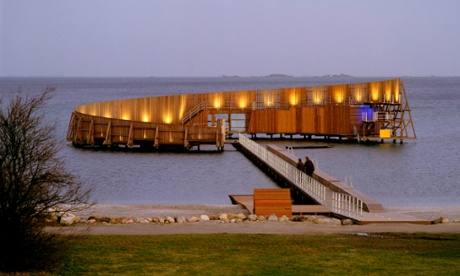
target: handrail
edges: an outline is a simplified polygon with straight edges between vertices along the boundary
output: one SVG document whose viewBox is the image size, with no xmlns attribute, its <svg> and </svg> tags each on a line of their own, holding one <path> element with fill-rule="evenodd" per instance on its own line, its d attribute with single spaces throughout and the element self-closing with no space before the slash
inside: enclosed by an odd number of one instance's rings
<svg viewBox="0 0 460 276">
<path fill-rule="evenodd" d="M 239 143 L 257 157 L 271 167 L 297 187 L 305 192 L 316 201 L 335 213 L 358 220 L 362 220 L 363 205 L 363 201 L 350 195 L 334 192 L 324 185 L 297 168 L 288 162 L 279 157 L 245 136 L 240 134 L 239 137 Z M 327 200 L 327 194 L 331 194 L 332 200 Z"/>
</svg>

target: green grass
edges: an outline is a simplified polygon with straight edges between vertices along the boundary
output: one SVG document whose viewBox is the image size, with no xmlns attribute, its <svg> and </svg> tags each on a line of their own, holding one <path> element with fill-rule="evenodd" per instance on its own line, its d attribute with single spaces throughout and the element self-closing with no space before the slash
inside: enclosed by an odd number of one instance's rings
<svg viewBox="0 0 460 276">
<path fill-rule="evenodd" d="M 396 273 L 410 275 L 460 275 L 460 234 L 384 234 L 377 236 L 337 235 L 307 235 L 227 234 L 189 234 L 183 235 L 117 236 L 90 236 L 77 242 L 72 248 L 70 254 L 61 270 L 55 272 L 56 275 L 201 275 L 392 275 Z"/>
</svg>

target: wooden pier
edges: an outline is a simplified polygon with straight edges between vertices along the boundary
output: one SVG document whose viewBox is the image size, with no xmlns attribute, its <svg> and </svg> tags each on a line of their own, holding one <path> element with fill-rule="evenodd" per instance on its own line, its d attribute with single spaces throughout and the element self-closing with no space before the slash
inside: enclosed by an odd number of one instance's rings
<svg viewBox="0 0 460 276">
<path fill-rule="evenodd" d="M 273 145 L 268 145 L 264 148 L 241 134 L 239 144 L 235 146 L 261 169 L 270 176 L 283 188 L 289 188 L 294 202 L 297 200 L 300 204 L 292 204 L 292 212 L 297 214 L 301 213 L 305 214 L 312 213 L 330 213 L 332 216 L 342 218 L 350 218 L 354 220 L 359 224 L 382 223 L 401 223 L 430 224 L 433 222 L 408 215 L 389 212 L 379 203 L 335 178 L 316 168 L 312 178 L 296 168 L 299 158 L 286 150 Z M 232 201 L 241 205 L 248 209 L 251 213 L 255 211 L 256 200 L 250 195 L 243 196 L 231 196 Z M 301 204 L 307 201 L 311 204 Z"/>
<path fill-rule="evenodd" d="M 204 144 L 212 144 L 219 150 L 223 150 L 226 137 L 239 133 L 246 133 L 254 137 L 258 135 L 299 137 L 305 139 L 315 138 L 364 141 L 371 140 L 392 140 L 393 142 L 416 138 L 415 131 L 404 86 L 399 79 L 374 82 L 323 86 L 231 91 L 196 94 L 162 96 L 91 103 L 76 107 L 71 116 L 68 129 L 67 140 L 77 147 L 113 147 L 155 149 L 166 147 L 173 147 L 189 149 Z"/>
</svg>

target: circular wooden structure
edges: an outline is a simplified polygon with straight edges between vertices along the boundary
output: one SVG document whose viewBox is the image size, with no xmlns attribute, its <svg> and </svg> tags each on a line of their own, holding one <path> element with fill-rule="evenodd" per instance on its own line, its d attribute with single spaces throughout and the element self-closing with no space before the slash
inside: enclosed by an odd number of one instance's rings
<svg viewBox="0 0 460 276">
<path fill-rule="evenodd" d="M 70 119 L 67 137 L 75 146 L 113 146 L 149 148 L 175 147 L 188 149 L 196 145 L 213 144 L 219 150 L 223 149 L 226 137 L 235 133 L 245 133 L 255 136 L 259 134 L 301 136 L 310 138 L 316 136 L 328 138 L 335 137 L 361 140 L 384 139 L 400 140 L 416 138 L 415 132 L 403 83 L 398 78 L 384 81 L 324 86 L 232 91 L 162 96 L 120 100 L 92 103 L 76 107 Z"/>
</svg>

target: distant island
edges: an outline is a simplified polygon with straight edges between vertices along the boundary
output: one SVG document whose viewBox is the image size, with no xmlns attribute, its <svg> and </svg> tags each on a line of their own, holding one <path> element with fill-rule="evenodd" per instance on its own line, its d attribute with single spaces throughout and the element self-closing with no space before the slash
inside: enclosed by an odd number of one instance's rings
<svg viewBox="0 0 460 276">
<path fill-rule="evenodd" d="M 331 75 L 327 74 L 321 77 L 352 77 L 351 75 L 343 74 L 335 75 Z"/>
<path fill-rule="evenodd" d="M 294 77 L 289 75 L 284 74 L 271 74 L 267 76 L 264 77 Z"/>
</svg>

